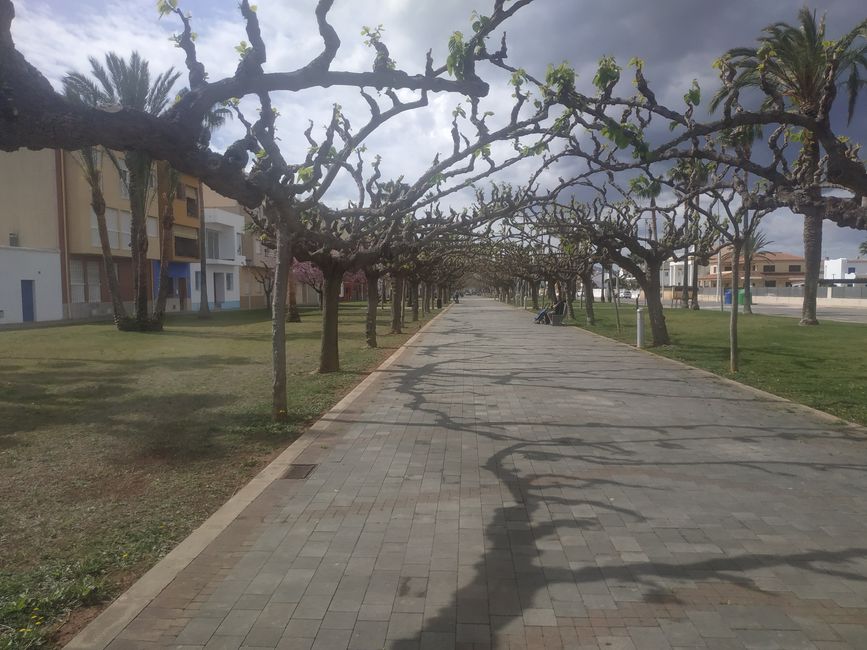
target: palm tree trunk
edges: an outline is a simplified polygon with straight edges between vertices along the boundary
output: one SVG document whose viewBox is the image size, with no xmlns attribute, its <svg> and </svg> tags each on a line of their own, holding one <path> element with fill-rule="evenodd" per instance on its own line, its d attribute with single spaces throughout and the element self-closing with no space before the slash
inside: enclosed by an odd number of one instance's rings
<svg viewBox="0 0 867 650">
<path fill-rule="evenodd" d="M 113 260 L 105 217 L 106 204 L 97 178 L 96 183 L 91 185 L 91 205 L 97 220 L 101 251 L 113 310 L 114 323 L 119 330 L 128 317 L 120 294 L 116 265 Z"/>
<path fill-rule="evenodd" d="M 134 306 L 134 317 L 137 327 L 142 330 L 148 329 L 149 316 L 148 311 L 148 278 L 147 259 L 148 241 L 146 229 L 146 198 L 147 186 L 144 178 L 140 177 L 139 170 L 140 164 L 133 163 L 128 165 L 129 171 L 129 189 L 131 216 L 131 254 L 133 270 Z"/>
<path fill-rule="evenodd" d="M 207 263 L 206 235 L 205 213 L 203 201 L 203 192 L 200 182 L 198 194 L 199 218 L 199 245 L 200 267 L 200 303 L 199 307 L 198 318 L 202 319 L 206 319 L 210 318 L 210 311 L 208 301 Z M 284 352 L 284 367 L 285 365 L 285 350 Z"/>
<path fill-rule="evenodd" d="M 804 297 L 802 306 L 801 325 L 818 325 L 817 312 L 818 283 L 822 259 L 822 234 L 823 215 L 818 209 L 804 213 L 804 224 L 803 233 L 805 264 L 805 276 Z"/>
<path fill-rule="evenodd" d="M 161 220 L 160 243 L 160 268 L 157 299 L 154 304 L 153 320 L 155 327 L 161 330 L 163 326 L 165 314 L 165 307 L 171 282 L 169 271 L 173 239 L 174 212 L 173 207 L 175 192 L 171 188 L 167 194 L 165 208 Z"/>
</svg>

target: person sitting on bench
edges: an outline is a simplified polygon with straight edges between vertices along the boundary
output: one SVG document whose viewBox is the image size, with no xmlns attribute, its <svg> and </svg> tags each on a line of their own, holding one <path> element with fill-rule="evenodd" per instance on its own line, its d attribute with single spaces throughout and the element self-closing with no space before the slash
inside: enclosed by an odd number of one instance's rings
<svg viewBox="0 0 867 650">
<path fill-rule="evenodd" d="M 534 319 L 534 323 L 539 324 L 546 323 L 547 319 L 547 314 L 548 310 L 552 309 L 553 305 L 549 305 L 542 308 Z"/>
<path fill-rule="evenodd" d="M 544 324 L 552 324 L 551 315 L 565 315 L 566 301 L 561 298 L 558 302 L 541 310 L 534 320 L 535 323 Z"/>
</svg>

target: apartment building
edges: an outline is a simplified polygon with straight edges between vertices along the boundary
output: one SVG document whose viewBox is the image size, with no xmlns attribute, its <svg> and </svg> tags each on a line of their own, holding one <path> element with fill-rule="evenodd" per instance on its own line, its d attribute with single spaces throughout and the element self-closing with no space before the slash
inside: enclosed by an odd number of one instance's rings
<svg viewBox="0 0 867 650">
<path fill-rule="evenodd" d="M 252 228 L 253 220 L 246 209 L 239 205 L 235 200 L 222 196 L 207 186 L 203 185 L 204 204 L 207 209 L 217 209 L 243 217 L 243 227 L 240 234 L 240 254 L 243 259 L 243 263 L 239 270 L 240 306 L 245 309 L 262 309 L 267 307 L 263 281 L 276 266 L 276 257 L 273 250 L 264 245 Z M 318 305 L 317 293 L 311 288 L 297 281 L 295 285 L 296 302 L 300 305 Z"/>
<path fill-rule="evenodd" d="M 75 152 L 45 150 L 20 152 L 0 153 L 0 232 L 4 233 L 0 246 L 0 325 L 26 322 L 103 317 L 113 314 L 96 216 L 91 205 L 91 190 Z M 130 241 L 131 214 L 122 156 L 117 167 L 106 154 L 97 157 L 101 171 L 108 241 L 117 272 L 120 295 L 128 309 L 132 309 L 134 282 Z M 170 256 L 173 287 L 167 310 L 186 309 L 190 275 L 189 262 L 198 259 L 198 210 L 201 203 L 200 181 L 182 175 L 174 205 L 173 249 Z M 165 207 L 167 171 L 164 167 L 155 171 L 153 188 L 146 213 L 147 255 L 152 271 L 142 279 L 154 297 L 159 271 L 160 244 L 158 216 Z"/>
<path fill-rule="evenodd" d="M 165 311 L 186 311 L 194 308 L 192 304 L 192 273 L 191 264 L 200 262 L 199 234 L 202 204 L 202 183 L 196 178 L 186 174 L 171 174 L 167 165 L 159 165 L 159 178 L 158 213 L 163 216 L 167 209 L 168 189 L 173 182 L 177 182 L 172 208 L 173 221 L 168 270 L 170 285 Z M 152 262 L 152 285 L 155 289 L 154 296 L 159 285 L 160 261 Z"/>
<path fill-rule="evenodd" d="M 219 208 L 205 208 L 205 240 L 206 250 L 207 294 L 206 298 L 211 309 L 218 310 L 241 309 L 240 282 L 240 269 L 247 264 L 242 251 L 242 238 L 244 230 L 244 216 Z M 202 281 L 201 266 L 198 261 L 189 265 L 193 278 L 193 289 L 192 293 L 193 309 L 198 309 L 202 298 Z"/>
<path fill-rule="evenodd" d="M 0 152 L 0 263 L 0 325 L 8 324 L 62 319 L 67 286 L 64 278 L 61 248 L 65 236 L 63 220 L 59 216 L 61 212 L 62 162 L 60 154 L 51 150 L 35 151 L 26 150 L 15 153 Z"/>
<path fill-rule="evenodd" d="M 752 261 L 751 268 L 751 287 L 758 288 L 777 288 L 799 286 L 803 285 L 805 281 L 805 258 L 793 254 L 782 252 L 764 252 L 756 255 Z M 706 273 L 699 275 L 699 286 L 705 288 L 717 288 L 721 281 L 722 288 L 730 288 L 732 284 L 732 257 L 730 249 L 724 249 L 719 256 L 713 257 Z M 745 267 L 742 259 L 739 276 L 742 287 Z"/>
<path fill-rule="evenodd" d="M 67 235 L 66 244 L 68 259 L 68 299 L 66 303 L 65 317 L 73 320 L 112 315 L 111 300 L 103 261 L 96 215 L 91 207 L 91 189 L 73 152 L 62 152 L 63 187 L 61 196 L 63 201 L 62 211 Z M 100 160 L 102 175 L 102 192 L 106 204 L 105 217 L 112 256 L 117 272 L 120 295 L 128 310 L 132 311 L 134 296 L 134 278 L 131 247 L 131 212 L 125 170 L 122 158 L 118 158 L 120 170 L 104 154 Z M 148 240 L 147 260 L 159 259 L 159 230 L 157 201 L 151 200 L 146 215 L 146 229 Z M 150 288 L 154 286 L 149 277 L 144 277 Z"/>
</svg>

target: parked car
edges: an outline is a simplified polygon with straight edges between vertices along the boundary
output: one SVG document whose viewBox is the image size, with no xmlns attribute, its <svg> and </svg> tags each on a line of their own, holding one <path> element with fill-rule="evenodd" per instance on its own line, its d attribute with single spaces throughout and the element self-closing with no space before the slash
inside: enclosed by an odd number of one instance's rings
<svg viewBox="0 0 867 650">
<path fill-rule="evenodd" d="M 621 290 L 619 293 L 619 297 L 623 299 L 631 299 L 632 297 L 632 292 L 629 290 Z"/>
</svg>

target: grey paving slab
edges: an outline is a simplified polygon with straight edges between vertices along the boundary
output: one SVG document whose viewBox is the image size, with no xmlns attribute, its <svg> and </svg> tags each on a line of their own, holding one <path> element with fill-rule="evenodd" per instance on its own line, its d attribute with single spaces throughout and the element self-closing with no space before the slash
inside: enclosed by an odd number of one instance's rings
<svg viewBox="0 0 867 650">
<path fill-rule="evenodd" d="M 319 438 L 301 451 L 295 462 L 318 465 L 308 480 L 275 480 L 122 631 L 112 647 L 416 648 L 867 648 L 867 438 L 862 433 L 687 368 L 571 328 L 536 327 L 528 313 L 484 299 L 468 299 L 445 313 L 349 405 L 319 423 Z"/>
</svg>

